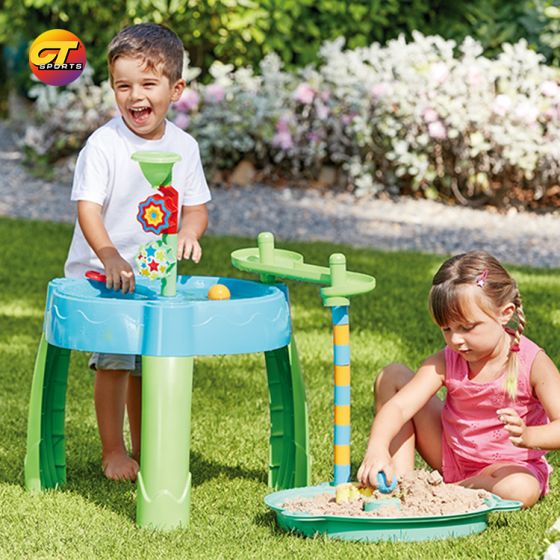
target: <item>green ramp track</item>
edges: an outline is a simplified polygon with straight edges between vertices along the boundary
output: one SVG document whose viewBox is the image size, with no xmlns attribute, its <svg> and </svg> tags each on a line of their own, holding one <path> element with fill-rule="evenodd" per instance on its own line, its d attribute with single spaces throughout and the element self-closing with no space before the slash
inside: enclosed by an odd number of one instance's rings
<svg viewBox="0 0 560 560">
<path fill-rule="evenodd" d="M 268 380 L 270 411 L 270 456 L 268 485 L 275 489 L 286 489 L 308 485 L 310 480 L 310 465 L 308 431 L 308 416 L 304 385 L 295 341 L 292 337 L 289 345 L 276 350 L 265 352 L 265 358 Z"/>
<path fill-rule="evenodd" d="M 26 489 L 33 491 L 58 487 L 66 482 L 66 470 L 64 430 L 65 404 L 70 350 L 64 349 L 48 344 L 43 333 L 39 346 L 34 370 L 29 409 L 27 448 L 24 465 Z"/>
</svg>

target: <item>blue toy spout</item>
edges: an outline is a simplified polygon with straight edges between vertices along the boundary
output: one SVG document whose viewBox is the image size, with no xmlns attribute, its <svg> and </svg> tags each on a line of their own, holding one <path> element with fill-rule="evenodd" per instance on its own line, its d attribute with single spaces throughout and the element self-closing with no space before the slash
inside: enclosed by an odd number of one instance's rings
<svg viewBox="0 0 560 560">
<path fill-rule="evenodd" d="M 397 479 L 395 475 L 389 484 L 384 471 L 379 471 L 377 474 L 377 489 L 382 493 L 387 494 L 392 492 L 396 488 L 397 484 Z"/>
</svg>

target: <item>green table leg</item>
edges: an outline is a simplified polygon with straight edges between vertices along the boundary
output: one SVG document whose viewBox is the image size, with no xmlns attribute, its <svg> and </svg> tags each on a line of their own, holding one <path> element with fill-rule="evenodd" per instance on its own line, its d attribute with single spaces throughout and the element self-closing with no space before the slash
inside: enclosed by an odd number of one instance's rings
<svg viewBox="0 0 560 560">
<path fill-rule="evenodd" d="M 193 357 L 155 357 L 143 356 L 142 361 L 143 366 L 142 383 L 142 411 L 141 462 L 137 485 L 137 526 L 168 530 L 187 526 L 189 521 L 190 503 L 191 475 L 189 471 Z"/>
</svg>

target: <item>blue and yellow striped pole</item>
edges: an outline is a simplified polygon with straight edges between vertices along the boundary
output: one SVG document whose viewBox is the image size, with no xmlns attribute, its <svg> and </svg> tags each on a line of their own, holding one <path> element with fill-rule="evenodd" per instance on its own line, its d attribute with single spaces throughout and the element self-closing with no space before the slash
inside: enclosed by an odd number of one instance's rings
<svg viewBox="0 0 560 560">
<path fill-rule="evenodd" d="M 340 290 L 344 289 L 347 281 L 346 262 L 345 256 L 341 254 L 332 254 L 329 259 L 330 279 L 330 288 L 322 290 L 324 305 L 331 308 L 333 332 L 334 393 L 334 469 L 333 482 L 335 486 L 349 481 L 351 468 L 350 457 L 351 422 L 350 405 L 350 359 L 349 300 L 345 297 L 340 295 Z"/>
<path fill-rule="evenodd" d="M 350 438 L 351 434 L 350 379 L 349 306 L 336 306 L 331 308 L 332 314 L 333 336 L 334 378 L 334 485 L 345 483 L 350 480 Z"/>
</svg>

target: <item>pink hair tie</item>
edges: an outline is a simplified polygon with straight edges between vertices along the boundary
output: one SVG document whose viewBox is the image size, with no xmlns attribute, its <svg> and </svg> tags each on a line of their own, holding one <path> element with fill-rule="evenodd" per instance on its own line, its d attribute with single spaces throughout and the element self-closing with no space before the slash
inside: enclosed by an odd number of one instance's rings
<svg viewBox="0 0 560 560">
<path fill-rule="evenodd" d="M 481 288 L 483 288 L 486 282 L 488 275 L 488 271 L 489 270 L 485 269 L 476 277 L 475 281 L 477 286 Z"/>
<path fill-rule="evenodd" d="M 516 353 L 520 351 L 520 348 L 519 343 L 514 343 L 510 348 L 510 352 Z"/>
</svg>

